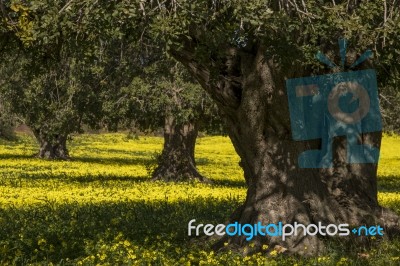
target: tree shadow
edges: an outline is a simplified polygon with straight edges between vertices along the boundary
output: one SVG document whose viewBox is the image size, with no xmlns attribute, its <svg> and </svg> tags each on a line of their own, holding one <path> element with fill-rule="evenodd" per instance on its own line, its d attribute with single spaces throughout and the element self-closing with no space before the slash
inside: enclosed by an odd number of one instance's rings
<svg viewBox="0 0 400 266">
<path fill-rule="evenodd" d="M 125 181 L 134 183 L 148 181 L 151 179 L 146 175 L 141 176 L 123 175 L 117 176 L 113 174 L 92 174 L 77 176 L 71 175 L 67 172 L 62 173 L 38 173 L 21 173 L 16 177 L 10 177 L 6 179 L 1 180 L 1 184 L 5 184 L 10 185 L 13 187 L 18 187 L 20 182 L 22 179 L 34 181 L 47 180 L 60 180 L 67 183 L 71 182 L 88 183 L 98 181 L 104 182 L 109 181 Z"/>
<path fill-rule="evenodd" d="M 35 155 L 36 154 L 13 154 L 7 153 L 4 153 L 0 154 L 0 160 L 5 159 L 5 160 L 10 159 L 16 160 L 25 159 L 29 159 L 36 158 Z"/>
<path fill-rule="evenodd" d="M 151 158 L 120 158 L 116 157 L 112 158 L 100 158 L 80 156 L 72 157 L 66 161 L 75 162 L 88 163 L 97 164 L 110 165 L 114 164 L 123 165 L 145 165 L 153 162 L 154 160 Z M 0 156 L 0 160 L 4 159 L 5 160 L 9 159 L 16 160 L 25 160 L 32 159 L 45 160 L 43 159 L 36 158 L 36 154 L 20 154 L 2 153 Z"/>
<path fill-rule="evenodd" d="M 0 239 L 2 239 L 3 247 L 0 251 L 0 257 L 13 256 L 14 250 L 20 250 L 26 259 L 30 259 L 34 256 L 44 256 L 50 261 L 57 262 L 66 258 L 72 259 L 87 255 L 90 246 L 100 242 L 111 243 L 117 235 L 122 235 L 132 243 L 142 246 L 148 245 L 162 239 L 176 246 L 180 246 L 184 243 L 189 243 L 189 239 L 187 226 L 190 220 L 196 219 L 195 224 L 205 223 L 222 224 L 232 211 L 240 204 L 237 199 L 230 199 L 218 200 L 214 198 L 192 198 L 175 202 L 163 201 L 133 201 L 85 203 L 81 204 L 77 202 L 73 203 L 60 205 L 51 201 L 47 201 L 40 205 L 21 208 L 0 208 Z M 45 240 L 46 246 L 41 245 L 41 238 Z"/>
<path fill-rule="evenodd" d="M 400 190 L 400 176 L 390 175 L 388 176 L 379 176 L 378 179 L 378 191 L 381 192 L 399 192 Z"/>
<path fill-rule="evenodd" d="M 114 164 L 123 165 L 146 165 L 153 162 L 154 160 L 150 158 L 117 158 L 119 157 L 111 158 L 102 158 L 88 157 L 81 156 L 77 157 L 72 157 L 70 161 L 75 162 L 90 163 L 97 164 L 110 165 Z"/>
<path fill-rule="evenodd" d="M 208 158 L 202 157 L 198 158 L 196 157 L 195 159 L 196 165 L 206 165 L 211 164 L 211 160 Z"/>
<path fill-rule="evenodd" d="M 103 164 L 109 164 L 130 165 L 134 165 L 150 163 L 154 161 L 147 153 L 141 152 L 130 152 L 129 155 L 133 156 L 133 158 L 117 158 L 119 157 L 105 158 L 91 157 L 83 156 L 71 157 L 69 161 L 74 162 L 90 163 Z M 10 159 L 17 160 L 37 158 L 36 153 L 28 154 L 20 154 L 4 153 L 0 153 L 0 160 L 5 159 L 5 160 Z M 135 158 L 134 156 L 144 156 L 140 158 Z M 145 156 L 150 158 L 143 157 Z"/>
<path fill-rule="evenodd" d="M 245 182 L 245 180 L 239 180 L 221 179 L 212 179 L 213 185 L 217 186 L 221 186 L 235 188 L 246 188 L 247 186 Z"/>
<path fill-rule="evenodd" d="M 120 155 L 136 156 L 149 157 L 158 151 L 138 151 L 132 150 L 134 151 L 128 150 L 119 149 L 109 148 L 98 148 L 88 147 L 87 151 L 89 151 L 92 153 L 99 153 L 114 154 L 115 156 Z"/>
<path fill-rule="evenodd" d="M 54 179 L 63 180 L 67 182 L 77 182 L 86 183 L 96 181 L 125 181 L 140 182 L 149 181 L 150 179 L 147 175 L 139 176 L 133 176 L 129 175 L 123 176 L 117 176 L 110 174 L 93 174 L 89 173 L 83 176 L 75 176 L 71 175 L 67 172 L 56 173 L 52 172 L 31 172 L 27 173 L 20 173 L 18 179 L 41 180 L 47 180 Z M 156 164 L 155 160 L 151 158 L 117 158 L 119 157 L 111 158 L 100 158 L 84 156 L 79 156 L 70 158 L 69 162 L 73 163 L 75 162 L 91 164 L 111 165 L 113 166 L 118 165 L 122 166 L 144 165 Z M 233 180 L 225 178 L 227 179 L 211 179 L 213 186 L 219 186 L 235 188 L 246 188 L 246 184 L 244 180 Z M 33 159 L 42 160 L 35 157 L 35 155 L 8 154 L 0 154 L 0 161 L 3 159 L 24 160 Z M 209 159 L 204 158 L 195 163 L 199 165 L 204 165 L 210 163 Z M 11 185 L 15 186 L 15 182 Z"/>
</svg>

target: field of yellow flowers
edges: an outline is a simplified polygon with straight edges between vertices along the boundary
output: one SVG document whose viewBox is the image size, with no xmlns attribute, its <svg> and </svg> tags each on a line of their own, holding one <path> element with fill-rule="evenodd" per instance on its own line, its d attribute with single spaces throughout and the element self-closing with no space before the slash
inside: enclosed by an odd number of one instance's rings
<svg viewBox="0 0 400 266">
<path fill-rule="evenodd" d="M 128 138 L 123 134 L 87 134 L 74 136 L 69 145 L 72 161 L 44 161 L 32 157 L 38 147 L 30 136 L 21 134 L 16 142 L 0 141 L 0 264 L 35 265 L 186 265 L 295 265 L 345 265 L 349 264 L 366 265 L 398 265 L 400 261 L 400 240 L 376 240 L 368 250 L 355 247 L 345 247 L 333 243 L 328 253 L 320 257 L 304 259 L 271 254 L 267 257 L 262 253 L 247 257 L 242 257 L 234 252 L 214 253 L 207 243 L 192 242 L 187 235 L 187 222 L 194 218 L 199 222 L 221 224 L 244 199 L 246 189 L 241 170 L 238 164 L 239 159 L 227 137 L 199 137 L 196 149 L 196 160 L 200 172 L 214 181 L 213 185 L 194 183 L 177 183 L 149 182 L 148 170 L 155 166 L 155 155 L 161 151 L 162 138 L 144 136 L 137 139 Z M 381 204 L 400 212 L 400 137 L 384 136 L 379 171 L 379 199 Z"/>
</svg>

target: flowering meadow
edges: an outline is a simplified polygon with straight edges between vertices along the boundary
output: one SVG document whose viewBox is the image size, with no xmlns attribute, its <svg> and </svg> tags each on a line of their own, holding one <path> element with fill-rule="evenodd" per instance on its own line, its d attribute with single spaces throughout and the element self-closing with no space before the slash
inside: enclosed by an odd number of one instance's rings
<svg viewBox="0 0 400 266">
<path fill-rule="evenodd" d="M 37 159 L 33 155 L 38 147 L 31 136 L 21 133 L 16 142 L 0 141 L 0 265 L 258 265 L 262 264 L 269 265 L 400 265 L 400 240 L 372 238 L 369 248 L 345 245 L 330 240 L 327 253 L 318 257 L 308 258 L 287 257 L 283 254 L 265 251 L 246 257 L 232 251 L 215 253 L 210 247 L 211 242 L 186 236 L 188 220 L 197 219 L 196 223 L 223 223 L 232 212 L 244 200 L 246 189 L 242 171 L 238 164 L 239 160 L 228 137 L 203 137 L 198 139 L 196 149 L 196 160 L 199 172 L 212 180 L 214 184 L 150 182 L 148 171 L 155 167 L 156 156 L 162 149 L 162 138 L 142 136 L 137 139 L 128 137 L 124 134 L 87 134 L 73 136 L 69 143 L 71 161 L 49 161 Z M 378 190 L 380 203 L 400 213 L 400 137 L 384 135 L 379 170 Z"/>
</svg>

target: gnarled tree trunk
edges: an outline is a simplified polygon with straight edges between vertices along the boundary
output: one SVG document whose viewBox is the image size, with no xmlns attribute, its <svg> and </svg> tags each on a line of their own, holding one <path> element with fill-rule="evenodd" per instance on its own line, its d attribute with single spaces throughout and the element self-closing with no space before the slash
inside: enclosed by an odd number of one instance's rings
<svg viewBox="0 0 400 266">
<path fill-rule="evenodd" d="M 265 48 L 257 47 L 247 52 L 238 52 L 236 48 L 227 49 L 226 65 L 218 78 L 211 78 L 211 72 L 206 64 L 196 62 L 194 55 L 195 44 L 191 43 L 184 50 L 172 54 L 186 66 L 212 96 L 220 108 L 221 115 L 226 122 L 230 137 L 235 148 L 240 157 L 245 179 L 248 186 L 246 199 L 243 205 L 233 213 L 228 222 L 238 222 L 242 224 L 275 223 L 292 224 L 296 222 L 304 224 L 336 224 L 347 223 L 353 226 L 381 224 L 387 233 L 392 229 L 398 229 L 399 223 L 398 216 L 390 211 L 380 207 L 377 200 L 377 164 L 349 164 L 345 162 L 346 154 L 346 138 L 340 137 L 334 140 L 333 150 L 334 167 L 323 169 L 306 169 L 298 167 L 298 157 L 303 151 L 320 148 L 321 141 L 294 141 L 291 135 L 290 120 L 285 81 L 288 78 L 308 76 L 301 68 L 283 69 L 276 61 L 266 57 Z M 268 244 L 270 248 L 279 245 L 294 253 L 301 254 L 314 254 L 322 250 L 324 245 L 320 237 L 299 235 L 282 241 L 280 237 L 257 236 L 252 240 L 256 245 L 252 251 L 260 250 L 263 244 Z M 228 247 L 249 245 L 244 236 L 229 237 L 225 235 L 215 247 L 222 247 L 221 243 L 228 242 Z M 370 144 L 380 148 L 381 132 L 361 135 L 360 144 Z"/>
<path fill-rule="evenodd" d="M 178 181 L 198 180 L 202 182 L 207 182 L 208 180 L 197 171 L 194 156 L 196 139 L 198 134 L 198 126 L 196 122 L 187 122 L 182 124 L 178 124 L 173 116 L 166 116 L 164 128 L 164 145 L 162 153 L 159 158 L 158 165 L 152 174 L 152 180 Z"/>
<path fill-rule="evenodd" d="M 69 159 L 69 155 L 68 150 L 66 145 L 67 139 L 67 135 L 51 135 L 45 134 L 39 131 L 34 131 L 34 134 L 40 146 L 39 152 L 37 153 L 37 157 L 45 159 L 59 159 L 64 160 Z"/>
</svg>

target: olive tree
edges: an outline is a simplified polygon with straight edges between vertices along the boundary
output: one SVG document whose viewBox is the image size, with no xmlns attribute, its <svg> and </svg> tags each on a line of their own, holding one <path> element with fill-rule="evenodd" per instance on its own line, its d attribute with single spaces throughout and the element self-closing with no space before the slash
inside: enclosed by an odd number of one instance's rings
<svg viewBox="0 0 400 266">
<path fill-rule="evenodd" d="M 177 181 L 197 180 L 203 182 L 210 182 L 196 170 L 195 155 L 195 145 L 199 130 L 210 131 L 214 130 L 221 131 L 221 122 L 218 118 L 216 109 L 205 91 L 201 89 L 200 85 L 192 79 L 181 64 L 173 60 L 160 56 L 154 61 L 143 66 L 142 72 L 136 76 L 128 86 L 122 87 L 113 94 L 106 94 L 103 106 L 106 110 L 105 120 L 110 128 L 117 129 L 118 125 L 129 128 L 135 127 L 144 132 L 153 132 L 163 127 L 164 143 L 162 152 L 157 158 L 157 166 L 151 173 L 153 180 Z"/>
<path fill-rule="evenodd" d="M 295 141 L 292 136 L 286 80 L 293 78 L 330 73 L 330 69 L 319 63 L 315 58 L 318 50 L 322 51 L 335 62 L 341 62 L 337 39 L 346 38 L 349 42 L 347 59 L 342 63 L 346 72 L 359 55 L 370 48 L 376 56 L 353 69 L 357 70 L 374 67 L 378 72 L 379 84 L 383 89 L 393 77 L 392 72 L 385 72 L 388 68 L 399 69 L 398 57 L 400 53 L 398 38 L 400 26 L 399 1 L 298 1 L 273 0 L 265 1 L 167 1 L 159 5 L 153 2 L 145 2 L 137 5 L 143 9 L 143 14 L 152 24 L 152 31 L 163 35 L 170 54 L 184 65 L 210 95 L 218 107 L 236 151 L 239 155 L 248 189 L 245 203 L 231 215 L 230 220 L 243 224 L 270 223 L 336 224 L 345 223 L 352 225 L 382 224 L 388 234 L 399 228 L 398 215 L 379 205 L 377 198 L 377 163 L 351 164 L 346 162 L 346 138 L 340 136 L 333 141 L 333 168 L 299 168 L 298 156 L 306 150 L 326 148 L 319 140 L 305 141 Z M 323 249 L 323 241 L 318 237 L 299 234 L 283 241 L 278 237 L 255 236 L 255 247 L 249 251 L 260 249 L 263 243 L 283 246 L 290 252 L 302 254 L 313 254 Z M 381 132 L 359 134 L 358 143 L 371 145 L 379 149 L 381 140 Z M 223 237 L 220 244 L 226 241 L 232 245 L 246 246 L 245 236 Z M 156 15 L 149 10 L 158 10 Z"/>
<path fill-rule="evenodd" d="M 125 80 L 129 80 L 129 75 L 134 74 L 133 68 L 137 63 L 136 51 L 116 24 L 111 23 L 113 17 L 97 14 L 95 23 L 81 21 L 85 11 L 82 5 L 76 9 L 68 9 L 68 3 L 63 1 L 2 1 L 1 5 L 3 24 L 3 36 L 6 40 L 2 55 L 7 60 L 2 60 L 2 73 L 5 80 L 1 90 L 2 98 L 10 103 L 11 111 L 20 117 L 24 123 L 30 127 L 40 146 L 38 157 L 55 159 L 59 158 L 64 159 L 68 158 L 67 140 L 70 133 L 81 132 L 81 125 L 98 126 L 97 122 L 101 117 L 101 104 L 99 95 L 104 91 L 114 88 L 108 84 L 114 82 L 110 77 L 116 72 L 125 76 Z M 101 31 L 95 29 L 101 26 Z"/>
</svg>

